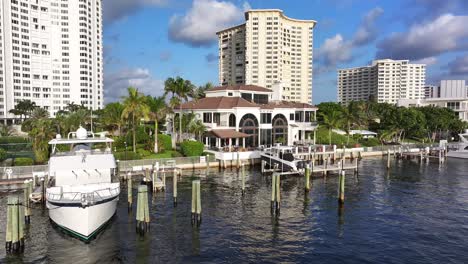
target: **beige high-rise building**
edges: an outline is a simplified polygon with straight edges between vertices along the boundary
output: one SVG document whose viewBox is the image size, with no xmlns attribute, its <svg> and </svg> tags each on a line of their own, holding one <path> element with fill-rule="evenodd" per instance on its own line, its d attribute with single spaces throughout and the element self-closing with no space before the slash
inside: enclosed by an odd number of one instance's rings
<svg viewBox="0 0 468 264">
<path fill-rule="evenodd" d="M 408 60 L 399 60 L 384 59 L 373 61 L 372 65 L 362 67 L 338 70 L 338 102 L 346 104 L 352 101 L 369 100 L 373 100 L 380 103 L 388 103 L 395 104 L 401 99 L 423 99 L 425 96 L 425 64 L 410 64 Z"/>
<path fill-rule="evenodd" d="M 316 24 L 315 20 L 299 20 L 286 17 L 281 10 L 273 9 L 266 10 L 250 10 L 245 13 L 246 23 L 217 32 L 219 43 L 219 85 L 250 84 L 271 88 L 276 83 L 280 83 L 283 89 L 282 100 L 306 103 L 312 103 L 312 67 L 313 45 L 313 29 Z"/>
</svg>

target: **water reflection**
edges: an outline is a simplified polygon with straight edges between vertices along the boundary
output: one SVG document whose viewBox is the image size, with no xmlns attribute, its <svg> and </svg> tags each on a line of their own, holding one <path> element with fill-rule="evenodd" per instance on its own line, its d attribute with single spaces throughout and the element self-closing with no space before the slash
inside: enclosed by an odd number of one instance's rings
<svg viewBox="0 0 468 264">
<path fill-rule="evenodd" d="M 127 211 L 127 195 L 124 188 L 116 216 L 104 232 L 89 244 L 85 244 L 64 234 L 50 225 L 46 212 L 39 207 L 34 209 L 30 227 L 27 231 L 26 248 L 23 256 L 6 256 L 3 247 L 0 251 L 0 263 L 30 262 L 37 263 L 147 263 L 200 262 L 220 263 L 227 262 L 308 262 L 335 263 L 344 261 L 354 263 L 373 262 L 378 258 L 381 262 L 440 263 L 451 262 L 468 263 L 468 256 L 465 249 L 465 240 L 468 235 L 466 223 L 468 192 L 468 165 L 465 161 L 450 160 L 445 164 L 432 163 L 426 164 L 408 160 L 392 161 L 392 168 L 387 172 L 385 159 L 362 159 L 359 164 L 359 176 L 346 175 L 345 207 L 339 208 L 337 198 L 338 176 L 333 174 L 327 176 L 315 175 L 311 176 L 311 191 L 304 193 L 304 177 L 281 177 L 281 215 L 275 215 L 270 213 L 271 187 L 271 176 L 263 176 L 256 170 L 246 169 L 246 194 L 241 196 L 241 177 L 237 169 L 218 170 L 213 168 L 208 172 L 186 171 L 178 183 L 178 205 L 174 208 L 172 200 L 172 177 L 168 177 L 166 191 L 152 194 L 151 205 L 151 229 L 144 237 L 135 233 L 135 214 Z M 203 223 L 198 227 L 191 225 L 191 180 L 201 178 L 201 190 Z M 0 236 L 5 237 L 5 207 L 7 193 L 0 192 Z"/>
</svg>

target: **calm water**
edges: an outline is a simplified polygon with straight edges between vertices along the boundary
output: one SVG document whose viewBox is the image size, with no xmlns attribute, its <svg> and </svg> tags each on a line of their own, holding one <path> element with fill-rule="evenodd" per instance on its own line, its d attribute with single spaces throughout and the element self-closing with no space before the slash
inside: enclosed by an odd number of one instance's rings
<svg viewBox="0 0 468 264">
<path fill-rule="evenodd" d="M 240 179 L 235 171 L 228 170 L 220 172 L 212 170 L 209 176 L 202 178 L 202 195 L 203 221 L 199 230 L 190 225 L 190 173 L 178 185 L 179 203 L 177 208 L 172 207 L 172 180 L 168 179 L 168 191 L 156 194 L 151 206 L 152 216 L 150 233 L 143 237 L 136 236 L 134 216 L 127 213 L 126 190 L 123 189 L 117 215 L 105 231 L 89 244 L 85 244 L 62 233 L 50 224 L 46 213 L 37 208 L 33 212 L 24 254 L 18 257 L 7 256 L 2 244 L 0 248 L 0 263 L 150 263 L 195 262 L 218 263 L 278 262 L 363 263 L 468 263 L 468 161 L 450 160 L 441 166 L 435 163 L 421 165 L 411 161 L 398 161 L 389 174 L 383 169 L 385 162 L 380 159 L 361 160 L 359 178 L 349 175 L 346 179 L 346 199 L 344 209 L 340 212 L 337 205 L 337 177 L 332 175 L 325 180 L 320 177 L 314 178 L 310 195 L 304 196 L 302 177 L 288 177 L 282 181 L 282 208 L 280 217 L 272 217 L 270 211 L 270 178 L 261 176 L 259 172 L 248 170 L 247 191 L 245 198 L 241 196 Z M 5 217 L 6 191 L 0 197 L 0 236 L 3 244 L 5 234 Z"/>
</svg>

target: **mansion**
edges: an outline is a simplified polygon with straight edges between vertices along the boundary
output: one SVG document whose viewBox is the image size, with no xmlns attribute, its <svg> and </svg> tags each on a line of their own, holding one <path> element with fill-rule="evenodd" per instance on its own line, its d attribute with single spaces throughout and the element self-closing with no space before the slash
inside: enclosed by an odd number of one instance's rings
<svg viewBox="0 0 468 264">
<path fill-rule="evenodd" d="M 206 97 L 195 101 L 186 102 L 174 110 L 175 116 L 181 113 L 193 113 L 197 119 L 202 120 L 207 132 L 203 138 L 204 143 L 207 147 L 226 148 L 236 147 L 245 149 L 249 148 L 264 147 L 278 143 L 285 145 L 292 145 L 299 142 L 313 141 L 314 132 L 317 127 L 316 118 L 316 107 L 306 103 L 292 102 L 281 100 L 283 87 L 280 83 L 273 85 L 272 90 L 263 87 L 252 85 L 221 86 L 212 88 L 206 91 Z M 172 125 L 172 117 L 168 118 L 168 130 Z"/>
</svg>

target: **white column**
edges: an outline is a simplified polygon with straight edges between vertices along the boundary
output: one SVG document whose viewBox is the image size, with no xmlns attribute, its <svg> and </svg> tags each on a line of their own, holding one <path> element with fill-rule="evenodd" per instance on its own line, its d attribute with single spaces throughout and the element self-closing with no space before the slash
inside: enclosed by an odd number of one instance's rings
<svg viewBox="0 0 468 264">
<path fill-rule="evenodd" d="M 231 151 L 232 142 L 232 138 L 229 138 L 229 151 Z"/>
<path fill-rule="evenodd" d="M 243 148 L 245 148 L 245 138 L 243 138 Z"/>
</svg>

